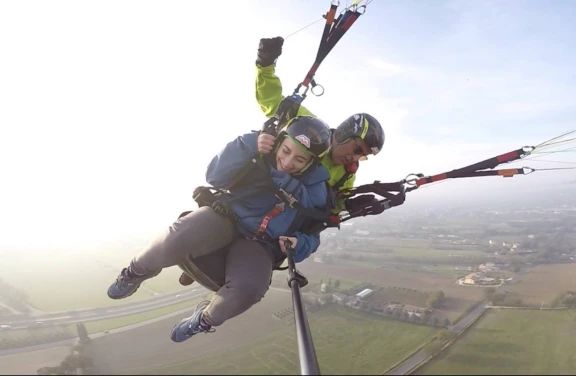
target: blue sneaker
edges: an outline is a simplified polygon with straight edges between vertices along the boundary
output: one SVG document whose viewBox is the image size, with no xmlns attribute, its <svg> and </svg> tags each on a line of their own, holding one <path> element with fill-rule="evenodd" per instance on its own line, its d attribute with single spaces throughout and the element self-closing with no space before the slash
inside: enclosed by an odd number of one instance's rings
<svg viewBox="0 0 576 376">
<path fill-rule="evenodd" d="M 170 335 L 171 339 L 175 342 L 181 342 L 185 341 L 190 338 L 194 335 L 201 332 L 206 333 L 210 333 L 216 330 L 210 327 L 207 328 L 202 325 L 201 324 L 202 313 L 211 302 L 206 300 L 198 304 L 193 314 L 189 317 L 182 320 L 172 328 Z"/>
<path fill-rule="evenodd" d="M 130 296 L 136 292 L 141 284 L 146 280 L 155 276 L 160 273 L 156 273 L 151 275 L 139 275 L 132 272 L 131 268 L 124 268 L 121 272 L 114 283 L 109 287 L 108 292 L 108 296 L 112 299 L 122 299 Z"/>
</svg>

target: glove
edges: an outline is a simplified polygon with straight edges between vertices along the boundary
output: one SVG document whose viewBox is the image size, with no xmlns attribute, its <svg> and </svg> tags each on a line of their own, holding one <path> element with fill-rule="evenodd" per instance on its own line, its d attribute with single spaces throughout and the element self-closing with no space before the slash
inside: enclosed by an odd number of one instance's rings
<svg viewBox="0 0 576 376">
<path fill-rule="evenodd" d="M 370 194 L 366 194 L 355 198 L 350 198 L 346 199 L 345 203 L 345 207 L 348 212 L 352 215 L 357 213 L 363 210 L 367 207 L 374 205 L 378 205 L 380 204 L 378 200 L 374 195 Z"/>
<path fill-rule="evenodd" d="M 282 37 L 278 37 L 274 38 L 262 38 L 259 45 L 256 63 L 262 67 L 265 67 L 274 64 L 277 59 L 282 53 L 282 47 L 284 40 Z"/>
</svg>

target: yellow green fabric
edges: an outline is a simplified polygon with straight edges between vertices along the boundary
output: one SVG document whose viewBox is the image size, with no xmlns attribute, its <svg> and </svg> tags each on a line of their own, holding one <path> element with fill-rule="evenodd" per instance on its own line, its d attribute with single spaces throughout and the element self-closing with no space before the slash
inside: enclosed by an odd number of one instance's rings
<svg viewBox="0 0 576 376">
<path fill-rule="evenodd" d="M 256 98 L 259 105 L 264 114 L 269 118 L 275 114 L 280 104 L 284 98 L 282 94 L 282 85 L 280 80 L 275 73 L 275 64 L 265 67 L 256 64 L 257 69 L 256 82 Z M 330 175 L 329 185 L 332 187 L 341 179 L 346 172 L 345 166 L 341 165 L 335 165 L 332 160 L 329 154 L 322 158 L 322 165 L 329 171 Z M 340 186 L 339 191 L 345 189 L 352 188 L 355 180 L 355 174 L 351 174 L 351 176 Z M 308 116 L 316 117 L 317 116 L 301 105 L 297 113 L 297 116 L 307 115 Z M 344 200 L 341 199 L 337 201 L 336 207 L 333 211 L 337 214 L 344 209 Z"/>
</svg>

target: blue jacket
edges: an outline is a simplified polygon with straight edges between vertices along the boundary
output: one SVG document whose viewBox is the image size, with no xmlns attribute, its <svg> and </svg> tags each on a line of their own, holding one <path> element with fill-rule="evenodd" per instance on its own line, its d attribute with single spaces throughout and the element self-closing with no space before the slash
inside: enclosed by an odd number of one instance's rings
<svg viewBox="0 0 576 376">
<path fill-rule="evenodd" d="M 271 165 L 269 173 L 257 167 L 251 169 L 240 182 L 234 182 L 238 173 L 244 169 L 251 159 L 258 155 L 257 146 L 258 133 L 254 132 L 243 135 L 227 144 L 223 150 L 213 158 L 207 168 L 206 177 L 207 182 L 215 188 L 229 190 L 230 195 L 225 197 L 223 201 L 227 201 L 228 207 L 241 219 L 237 225 L 239 232 L 248 238 L 252 238 L 259 227 L 264 217 L 269 214 L 276 205 L 283 203 L 270 188 L 270 177 L 274 185 L 283 189 L 293 195 L 303 207 L 308 208 L 316 207 L 322 210 L 326 207 L 328 198 L 327 183 L 330 177 L 329 172 L 323 166 L 311 167 L 302 175 L 292 176 L 284 172 L 280 172 Z M 296 225 L 294 233 L 287 233 L 296 217 L 297 210 L 285 205 L 284 210 L 270 220 L 265 232 L 272 241 L 261 241 L 271 247 L 278 259 L 282 255 L 278 242 L 279 236 L 292 236 L 297 238 L 297 244 L 294 250 L 295 262 L 300 262 L 304 260 L 317 250 L 320 243 L 319 233 L 308 235 L 301 232 L 304 223 L 300 221 Z M 268 190 L 264 187 L 268 183 Z"/>
</svg>

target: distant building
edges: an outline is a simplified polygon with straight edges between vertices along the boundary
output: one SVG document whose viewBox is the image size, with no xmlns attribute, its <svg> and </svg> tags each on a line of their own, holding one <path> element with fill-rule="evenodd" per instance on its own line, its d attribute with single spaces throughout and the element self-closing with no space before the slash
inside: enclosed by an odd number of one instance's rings
<svg viewBox="0 0 576 376">
<path fill-rule="evenodd" d="M 323 284 L 322 282 L 320 290 L 323 293 L 325 293 L 327 288 L 327 286 L 324 282 Z"/>
<path fill-rule="evenodd" d="M 500 265 L 497 265 L 493 262 L 489 262 L 484 264 L 479 265 L 478 269 L 482 272 L 499 271 L 500 269 Z"/>
<path fill-rule="evenodd" d="M 332 294 L 333 298 L 333 302 L 340 304 L 342 304 L 346 302 L 347 300 L 347 296 L 343 294 L 339 293 L 334 293 Z"/>
<path fill-rule="evenodd" d="M 485 275 L 483 272 L 479 272 L 475 273 L 472 273 L 466 276 L 462 279 L 463 284 L 474 285 L 490 285 L 495 284 L 496 279 L 487 277 Z"/>
<path fill-rule="evenodd" d="M 361 298 L 361 299 L 366 297 L 372 293 L 374 291 L 370 289 L 365 289 L 360 292 L 356 294 L 356 297 Z"/>
<path fill-rule="evenodd" d="M 472 284 L 470 285 L 476 284 L 477 281 L 479 277 L 478 277 L 477 273 L 473 273 L 466 275 L 463 280 L 463 283 L 466 284 Z"/>
<path fill-rule="evenodd" d="M 494 284 L 495 278 L 483 277 L 479 278 L 478 277 L 477 284 Z"/>
</svg>

